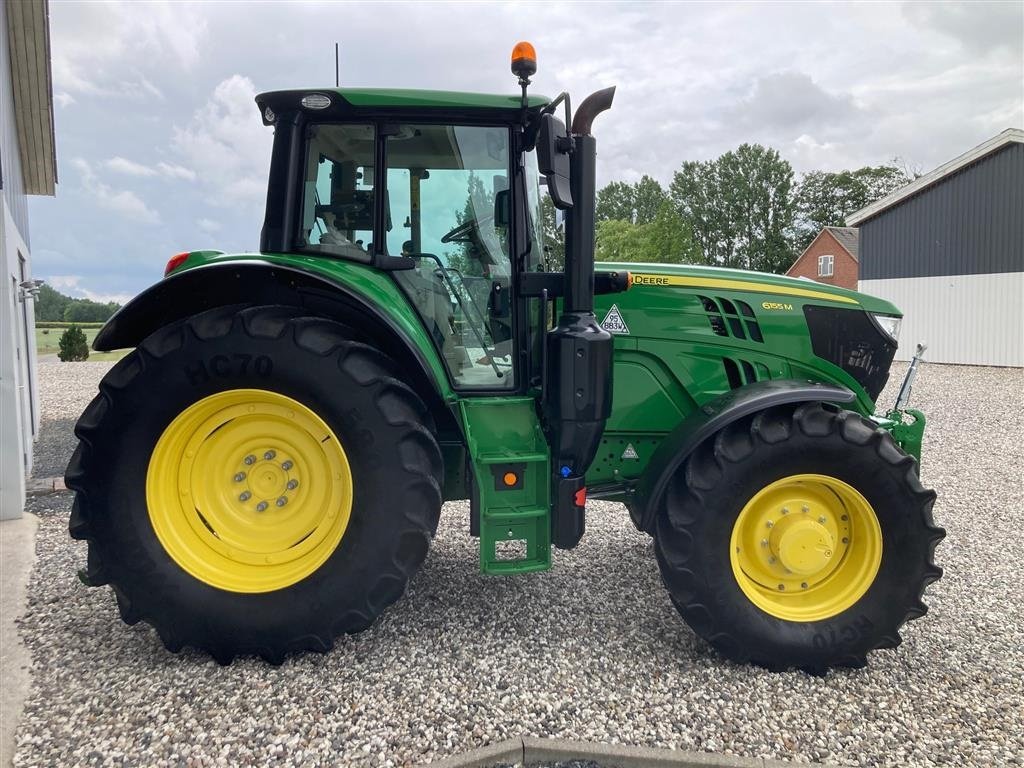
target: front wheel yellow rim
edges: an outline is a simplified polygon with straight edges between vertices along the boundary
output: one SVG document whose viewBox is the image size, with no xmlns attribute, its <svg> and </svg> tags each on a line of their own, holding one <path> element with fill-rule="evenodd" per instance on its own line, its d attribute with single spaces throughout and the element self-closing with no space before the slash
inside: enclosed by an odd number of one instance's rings
<svg viewBox="0 0 1024 768">
<path fill-rule="evenodd" d="M 264 390 L 238 389 L 210 395 L 190 406 L 171 421 L 160 437 L 149 462 L 146 484 L 147 510 L 156 535 L 168 555 L 190 575 L 214 587 L 234 592 L 259 593 L 284 589 L 317 571 L 338 547 L 350 520 L 353 494 L 352 476 L 345 450 L 329 426 L 311 409 L 288 396 Z"/>
<path fill-rule="evenodd" d="M 751 498 L 741 511 L 733 527 L 730 545 L 732 571 L 743 593 L 764 612 L 781 619 L 797 622 L 819 621 L 837 615 L 855 604 L 873 583 L 881 564 L 882 538 L 880 525 L 871 504 L 852 486 L 834 477 L 816 474 L 801 474 L 786 477 L 769 484 Z"/>
</svg>

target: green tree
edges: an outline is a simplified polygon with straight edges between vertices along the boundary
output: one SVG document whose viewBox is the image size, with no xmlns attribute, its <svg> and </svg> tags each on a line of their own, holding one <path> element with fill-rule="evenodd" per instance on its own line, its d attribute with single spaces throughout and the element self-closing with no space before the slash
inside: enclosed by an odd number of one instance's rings
<svg viewBox="0 0 1024 768">
<path fill-rule="evenodd" d="M 542 224 L 545 254 L 543 259 L 544 271 L 556 272 L 564 270 L 565 248 L 564 228 L 558 225 L 558 218 L 554 204 L 548 195 L 544 194 L 541 199 L 542 217 Z"/>
<path fill-rule="evenodd" d="M 595 217 L 597 222 L 613 220 L 619 220 L 634 223 L 634 197 L 635 191 L 633 186 L 625 182 L 614 181 L 610 183 L 597 192 L 595 203 Z"/>
<path fill-rule="evenodd" d="M 645 174 L 633 187 L 633 216 L 632 221 L 637 224 L 646 224 L 654 222 L 667 198 L 665 191 L 658 181 Z"/>
<path fill-rule="evenodd" d="M 913 179 L 906 171 L 894 165 L 884 165 L 837 172 L 812 171 L 803 175 L 796 193 L 796 228 L 794 241 L 797 252 L 802 252 L 810 243 L 822 228 L 828 226 L 843 226 L 849 215 L 904 186 Z"/>
<path fill-rule="evenodd" d="M 639 261 L 639 254 L 642 249 L 640 228 L 628 221 L 617 219 L 610 219 L 597 222 L 595 236 L 595 260 L 599 262 L 628 262 Z"/>
<path fill-rule="evenodd" d="M 86 299 L 72 299 L 65 307 L 62 320 L 70 322 L 106 322 L 120 306 L 115 303 L 101 303 Z"/>
<path fill-rule="evenodd" d="M 665 191 L 657 180 L 645 174 L 635 185 L 617 181 L 610 183 L 596 193 L 596 221 L 620 220 L 635 224 L 646 224 L 653 221 L 666 197 Z"/>
<path fill-rule="evenodd" d="M 673 178 L 669 194 L 677 210 L 691 227 L 694 238 L 708 263 L 721 266 L 776 272 L 784 271 L 792 262 L 793 252 L 789 238 L 795 214 L 792 167 L 775 150 L 758 145 L 744 144 L 712 161 L 684 162 Z"/>
<path fill-rule="evenodd" d="M 703 263 L 702 253 L 694 242 L 688 225 L 682 220 L 668 201 L 664 201 L 652 221 L 642 224 L 635 224 L 621 220 L 608 220 L 597 223 L 596 231 L 595 260 L 599 262 L 684 263 Z"/>
<path fill-rule="evenodd" d="M 50 286 L 44 283 L 34 301 L 34 313 L 36 321 L 63 321 L 65 308 L 73 300 L 62 294 Z"/>
<path fill-rule="evenodd" d="M 664 199 L 650 223 L 640 225 L 644 231 L 641 261 L 658 263 L 704 264 L 703 255 L 693 238 L 690 226 L 682 219 L 668 200 Z"/>
<path fill-rule="evenodd" d="M 71 325 L 62 334 L 58 343 L 58 358 L 63 362 L 84 361 L 88 359 L 89 349 L 85 334 L 77 325 Z"/>
</svg>

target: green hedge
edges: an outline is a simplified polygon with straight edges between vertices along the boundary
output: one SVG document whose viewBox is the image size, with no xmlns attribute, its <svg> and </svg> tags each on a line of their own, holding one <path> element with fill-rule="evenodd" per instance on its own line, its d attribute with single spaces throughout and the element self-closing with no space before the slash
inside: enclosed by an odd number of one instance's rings
<svg viewBox="0 0 1024 768">
<path fill-rule="evenodd" d="M 73 323 L 69 321 L 37 321 L 35 324 L 36 328 L 66 328 L 72 325 L 76 325 L 80 328 L 100 328 L 105 324 L 101 322 L 79 322 Z"/>
</svg>

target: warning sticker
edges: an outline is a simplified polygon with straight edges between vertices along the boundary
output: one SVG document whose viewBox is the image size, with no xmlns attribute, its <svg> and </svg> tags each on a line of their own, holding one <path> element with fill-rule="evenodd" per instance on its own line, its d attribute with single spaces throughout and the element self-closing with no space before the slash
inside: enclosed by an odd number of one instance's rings
<svg viewBox="0 0 1024 768">
<path fill-rule="evenodd" d="M 621 456 L 621 460 L 638 460 L 639 458 L 638 454 L 634 447 L 631 443 L 628 443 L 626 447 Z"/>
<path fill-rule="evenodd" d="M 602 328 L 610 333 L 628 335 L 630 332 L 616 304 L 613 304 L 601 324 Z"/>
</svg>

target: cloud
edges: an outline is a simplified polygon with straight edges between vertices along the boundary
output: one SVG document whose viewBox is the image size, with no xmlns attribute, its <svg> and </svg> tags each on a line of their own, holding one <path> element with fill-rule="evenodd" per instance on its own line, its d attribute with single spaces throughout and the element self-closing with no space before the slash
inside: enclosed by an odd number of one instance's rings
<svg viewBox="0 0 1024 768">
<path fill-rule="evenodd" d="M 193 181 L 197 178 L 194 171 L 179 165 L 170 164 L 160 161 L 153 168 L 124 158 L 116 155 L 103 163 L 108 169 L 121 174 L 139 177 L 148 177 L 163 176 L 169 178 Z"/>
<path fill-rule="evenodd" d="M 785 135 L 792 142 L 808 130 L 818 133 L 848 132 L 851 120 L 857 117 L 857 109 L 850 96 L 829 93 L 805 73 L 789 71 L 765 75 L 756 79 L 749 95 L 730 111 L 730 118 L 748 126 L 755 126 Z"/>
<path fill-rule="evenodd" d="M 170 164 L 163 162 L 157 162 L 157 170 L 163 175 L 170 178 L 182 179 L 192 181 L 196 180 L 196 173 L 192 170 L 179 165 Z"/>
<path fill-rule="evenodd" d="M 199 182 L 206 188 L 208 201 L 219 206 L 260 205 L 265 199 L 272 134 L 259 120 L 254 100 L 256 92 L 253 82 L 247 77 L 236 74 L 218 83 L 205 104 L 195 112 L 187 125 L 173 128 L 172 146 L 191 167 L 204 169 Z"/>
<path fill-rule="evenodd" d="M 1019 59 L 1024 55 L 1024 5 L 1019 2 L 974 2 L 969 4 L 945 3 L 904 2 L 903 13 L 913 24 L 956 40 L 966 49 L 974 54 L 987 55 L 999 49 L 1007 50 Z"/>
<path fill-rule="evenodd" d="M 115 172 L 127 175 L 145 177 L 151 177 L 156 175 L 157 173 L 153 168 L 131 161 L 119 156 L 106 160 L 105 164 L 107 168 Z"/>
<path fill-rule="evenodd" d="M 54 100 L 60 108 L 65 108 L 70 105 L 76 103 L 75 98 L 70 94 L 66 92 L 58 92 L 54 94 Z"/>
<path fill-rule="evenodd" d="M 212 234 L 220 231 L 222 227 L 219 222 L 206 218 L 199 218 L 196 223 L 199 228 L 205 232 Z"/>
<path fill-rule="evenodd" d="M 156 2 L 139 3 L 121 0 L 107 3 L 65 4 L 51 10 L 51 31 L 54 38 L 51 67 L 55 87 L 68 94 L 86 94 L 99 97 L 126 96 L 137 99 L 146 96 L 163 99 L 163 92 L 152 80 L 166 74 L 167 68 L 187 72 L 197 65 L 206 36 L 206 21 L 201 7 L 184 3 Z"/>
<path fill-rule="evenodd" d="M 159 214 L 150 208 L 134 192 L 127 190 L 115 190 L 98 179 L 87 161 L 81 158 L 76 158 L 71 162 L 79 172 L 84 190 L 97 204 L 106 209 L 118 214 L 131 222 L 146 224 L 157 224 L 161 221 Z"/>
<path fill-rule="evenodd" d="M 90 290 L 81 284 L 85 278 L 80 275 L 52 275 L 44 278 L 49 285 L 58 291 L 74 298 L 83 298 L 102 303 L 108 303 L 112 302 L 123 305 L 129 301 L 133 295 L 128 293 L 116 292 L 112 293 Z"/>
</svg>

